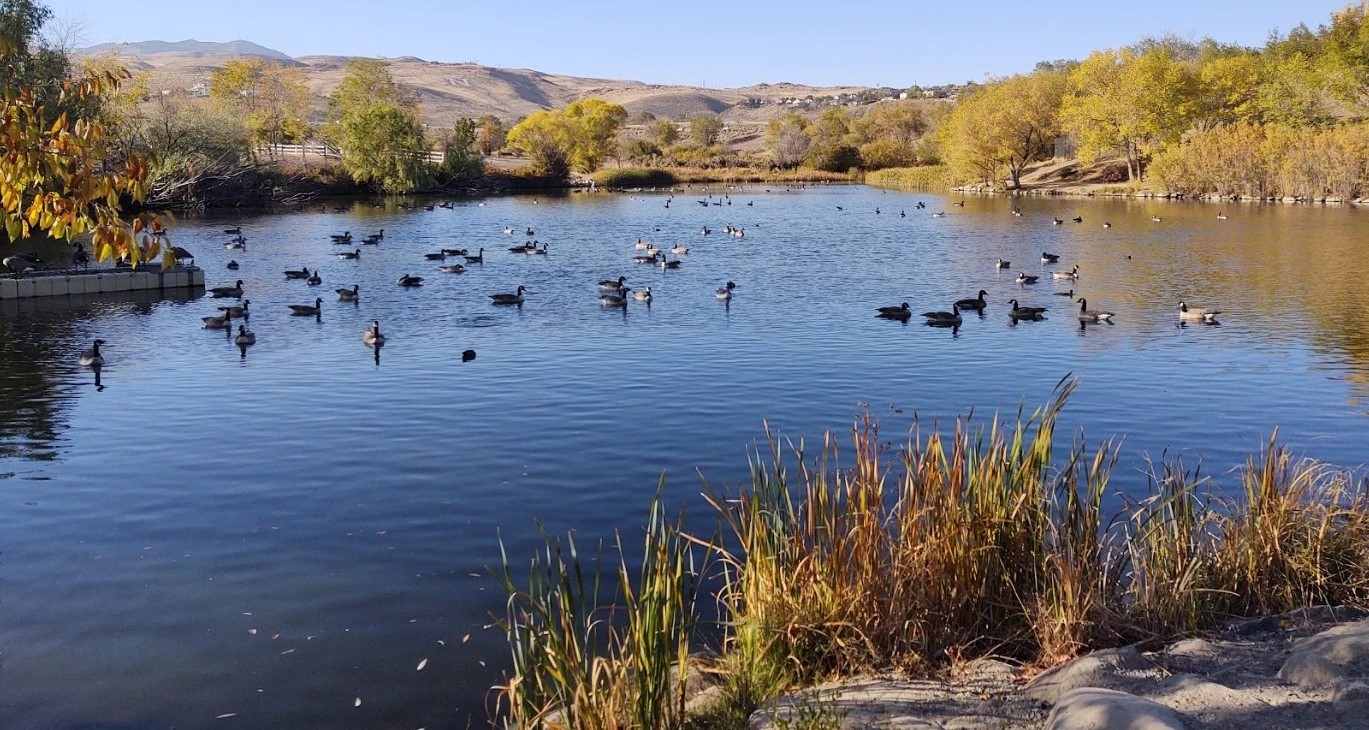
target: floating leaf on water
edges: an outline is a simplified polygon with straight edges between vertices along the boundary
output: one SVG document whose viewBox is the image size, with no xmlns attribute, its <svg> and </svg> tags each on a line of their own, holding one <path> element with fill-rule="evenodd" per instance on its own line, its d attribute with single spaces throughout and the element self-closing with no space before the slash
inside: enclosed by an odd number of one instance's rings
<svg viewBox="0 0 1369 730">
<path fill-rule="evenodd" d="M 281 655 L 288 655 L 294 653 L 295 649 L 291 648 L 280 652 Z"/>
<path fill-rule="evenodd" d="M 468 642 L 470 638 L 470 634 L 467 634 L 462 637 L 462 643 L 464 644 Z"/>
<path fill-rule="evenodd" d="M 358 696 L 355 700 L 354 705 L 354 707 L 360 707 L 362 703 L 362 699 Z"/>
<path fill-rule="evenodd" d="M 428 662 L 428 658 L 424 658 L 419 662 L 417 666 L 416 671 L 422 671 L 426 666 Z"/>
<path fill-rule="evenodd" d="M 280 633 L 276 633 L 272 635 L 271 640 L 276 640 L 280 637 Z"/>
<path fill-rule="evenodd" d="M 437 640 L 437 644 L 438 643 L 443 646 L 445 646 L 445 641 L 443 640 Z"/>
<path fill-rule="evenodd" d="M 232 712 L 228 713 L 224 713 L 219 715 L 214 719 L 225 719 L 234 717 L 238 713 Z"/>
<path fill-rule="evenodd" d="M 255 628 L 249 628 L 247 632 L 251 635 L 256 635 L 259 631 Z"/>
</svg>

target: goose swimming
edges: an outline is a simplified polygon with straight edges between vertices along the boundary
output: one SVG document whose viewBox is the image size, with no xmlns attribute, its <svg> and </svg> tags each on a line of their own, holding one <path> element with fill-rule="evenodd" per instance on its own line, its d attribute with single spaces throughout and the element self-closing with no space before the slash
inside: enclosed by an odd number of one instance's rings
<svg viewBox="0 0 1369 730">
<path fill-rule="evenodd" d="M 1015 282 L 1020 285 L 1026 285 L 1038 283 L 1039 276 L 1031 275 L 1026 275 L 1025 273 L 1019 272 L 1018 276 L 1016 277 Z"/>
<path fill-rule="evenodd" d="M 238 333 L 234 338 L 234 344 L 245 347 L 255 344 L 256 340 L 255 334 L 240 324 Z"/>
<path fill-rule="evenodd" d="M 1115 314 L 1109 311 L 1088 309 L 1087 300 L 1081 297 L 1077 301 L 1081 306 L 1078 314 L 1079 320 L 1087 322 L 1106 321 L 1110 321 Z"/>
<path fill-rule="evenodd" d="M 92 344 L 92 347 L 82 352 L 79 357 L 79 364 L 86 367 L 97 368 L 102 367 L 105 361 L 100 352 L 100 347 L 106 342 L 101 339 L 95 339 Z"/>
<path fill-rule="evenodd" d="M 733 291 L 735 287 L 735 283 L 731 281 L 728 281 L 725 286 L 716 290 L 715 297 L 721 300 L 730 300 L 733 295 Z"/>
<path fill-rule="evenodd" d="M 959 310 L 971 310 L 982 311 L 986 305 L 986 291 L 981 289 L 976 297 L 959 300 L 956 304 Z"/>
<path fill-rule="evenodd" d="M 1039 317 L 1048 309 L 1045 307 L 1021 307 L 1015 298 L 1009 301 L 1011 308 L 1009 313 L 1011 317 L 1019 319 L 1034 319 Z"/>
<path fill-rule="evenodd" d="M 514 304 L 521 304 L 524 300 L 524 293 L 526 290 L 524 286 L 520 285 L 514 293 L 502 293 L 487 295 L 492 299 L 492 303 L 497 305 Z"/>
<path fill-rule="evenodd" d="M 953 303 L 951 312 L 939 311 L 931 311 L 922 313 L 922 316 L 926 318 L 927 324 L 936 325 L 959 325 L 963 321 L 958 306 Z"/>
<path fill-rule="evenodd" d="M 1069 271 L 1056 271 L 1052 272 L 1052 276 L 1054 279 L 1067 280 L 1078 280 L 1079 276 L 1077 264 Z"/>
<path fill-rule="evenodd" d="M 909 303 L 905 302 L 898 306 L 891 306 L 879 307 L 877 310 L 877 316 L 882 318 L 893 319 L 908 319 L 911 315 Z"/>
<path fill-rule="evenodd" d="M 313 306 L 305 305 L 288 305 L 291 310 L 292 315 L 297 316 L 313 316 L 321 314 L 321 298 L 316 298 L 316 302 Z"/>
<path fill-rule="evenodd" d="M 422 277 L 413 276 L 406 274 L 400 277 L 397 281 L 397 285 L 404 287 L 412 287 L 421 286 L 423 279 Z"/>
<path fill-rule="evenodd" d="M 339 300 L 344 301 L 357 301 L 359 298 L 359 285 L 354 285 L 351 289 L 341 288 L 335 290 L 339 296 Z"/>
<path fill-rule="evenodd" d="M 375 320 L 371 326 L 366 328 L 363 332 L 363 341 L 366 345 L 376 347 L 381 346 L 386 342 L 386 337 L 380 331 L 378 320 Z"/>
<path fill-rule="evenodd" d="M 1188 307 L 1182 300 L 1179 304 L 1179 316 L 1181 320 L 1190 321 L 1196 321 L 1215 322 L 1215 316 L 1221 314 L 1221 310 Z"/>
</svg>

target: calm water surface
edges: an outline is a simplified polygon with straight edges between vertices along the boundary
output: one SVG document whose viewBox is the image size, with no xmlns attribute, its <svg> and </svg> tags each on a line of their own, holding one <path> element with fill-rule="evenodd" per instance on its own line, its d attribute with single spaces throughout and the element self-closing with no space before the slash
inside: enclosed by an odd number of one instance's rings
<svg viewBox="0 0 1369 730">
<path fill-rule="evenodd" d="M 1369 302 L 1360 273 L 1369 269 L 1369 227 L 1357 209 L 1233 206 L 1221 222 L 1214 206 L 1131 201 L 967 200 L 848 187 L 789 191 L 731 190 L 731 206 L 700 206 L 697 187 L 665 208 L 665 195 L 588 195 L 472 201 L 429 212 L 359 205 L 347 211 L 189 219 L 175 223 L 174 242 L 196 252 L 212 286 L 244 279 L 258 343 L 243 354 L 220 333 L 199 328 L 222 300 L 68 299 L 0 306 L 0 727 L 463 727 L 483 724 L 488 689 L 503 668 L 502 635 L 483 628 L 503 602 L 485 568 L 498 562 L 498 535 L 520 560 L 535 549 L 535 517 L 554 531 L 575 530 L 582 543 L 636 530 L 662 473 L 672 500 L 703 516 L 699 482 L 738 483 L 765 424 L 790 437 L 846 430 L 867 404 L 889 439 L 906 436 L 913 414 L 933 420 L 1041 405 L 1067 372 L 1080 378 L 1063 435 L 1125 438 L 1126 457 L 1115 481 L 1122 490 L 1143 490 L 1142 455 L 1194 448 L 1220 480 L 1279 427 L 1282 439 L 1309 455 L 1356 467 L 1369 443 Z M 908 301 L 915 312 L 939 308 L 987 289 L 990 309 L 955 331 L 875 319 L 873 308 Z M 622 274 L 655 294 L 652 305 L 603 310 L 595 282 Z M 690 246 L 682 269 L 666 272 L 632 263 L 636 239 Z M 1082 280 L 1016 287 L 1015 270 L 1043 275 L 1042 250 L 1081 267 Z M 420 256 L 444 247 L 483 248 L 487 261 L 457 276 Z M 386 231 L 356 262 L 337 259 L 327 233 Z M 1116 315 L 1116 324 L 1079 327 L 1071 300 L 1051 294 L 1072 288 Z M 1226 310 L 1220 325 L 1178 327 L 1178 300 Z M 75 359 L 95 336 L 108 341 L 100 385 Z M 1005 311 L 1010 298 L 1051 308 L 1047 320 L 1010 325 Z M 526 238 L 502 234 L 506 224 L 551 246 L 546 258 L 505 252 Z M 378 318 L 390 340 L 377 359 L 361 342 L 362 327 Z M 491 307 L 486 294 L 529 287 L 522 308 Z M 222 228 L 243 225 L 247 251 L 224 251 Z M 282 270 L 320 268 L 323 286 L 283 280 Z M 290 316 L 286 305 L 309 303 L 324 298 L 321 320 Z M 334 288 L 361 284 L 360 304 L 338 303 Z M 727 279 L 738 283 L 730 305 L 712 294 Z M 394 285 L 403 273 L 426 277 L 420 289 Z M 746 229 L 744 240 L 721 235 L 726 223 Z"/>
</svg>

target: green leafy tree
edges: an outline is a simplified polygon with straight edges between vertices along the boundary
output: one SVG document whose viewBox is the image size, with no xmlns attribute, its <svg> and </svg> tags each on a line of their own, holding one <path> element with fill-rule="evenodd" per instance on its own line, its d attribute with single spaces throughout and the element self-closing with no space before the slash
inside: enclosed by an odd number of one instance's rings
<svg viewBox="0 0 1369 730">
<path fill-rule="evenodd" d="M 843 107 L 827 107 L 816 121 L 806 128 L 811 140 L 804 161 L 814 169 L 836 172 L 844 172 L 859 165 L 859 150 L 850 143 L 852 120 Z"/>
<path fill-rule="evenodd" d="M 701 114 L 690 120 L 690 136 L 697 144 L 706 147 L 716 144 L 725 125 L 723 121 L 719 116 L 711 114 Z"/>
<path fill-rule="evenodd" d="M 450 178 L 456 180 L 472 179 L 483 175 L 484 171 L 482 156 L 477 148 L 478 128 L 475 119 L 461 118 L 456 121 L 452 132 L 448 137 L 444 147 L 443 171 Z"/>
<path fill-rule="evenodd" d="M 384 62 L 371 59 L 353 59 L 347 63 L 343 80 L 329 97 L 330 121 L 325 133 L 340 149 L 343 165 L 357 182 L 371 184 L 385 193 L 396 194 L 410 192 L 430 183 L 432 169 L 427 157 L 429 152 L 414 96 L 395 83 Z"/>
</svg>

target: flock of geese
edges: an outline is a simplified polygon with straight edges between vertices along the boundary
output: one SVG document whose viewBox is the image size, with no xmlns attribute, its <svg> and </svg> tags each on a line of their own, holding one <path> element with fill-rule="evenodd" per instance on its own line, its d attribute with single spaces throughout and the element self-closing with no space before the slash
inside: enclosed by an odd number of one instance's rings
<svg viewBox="0 0 1369 730">
<path fill-rule="evenodd" d="M 240 304 L 217 306 L 219 314 L 202 317 L 204 329 L 226 330 L 233 343 L 244 350 L 257 343 L 257 335 L 246 327 L 252 302 L 245 298 L 244 280 L 239 279 L 232 285 L 209 288 L 210 297 L 242 299 Z M 651 305 L 653 294 L 650 285 L 638 291 L 628 286 L 626 276 L 598 281 L 599 303 L 606 308 L 622 308 L 632 301 Z M 976 295 L 952 302 L 950 311 L 927 311 L 920 314 L 928 326 L 959 328 L 967 311 L 983 315 L 988 305 L 983 288 Z M 690 248 L 679 243 L 668 249 L 673 259 L 654 244 L 637 239 L 635 263 L 656 266 L 663 272 L 680 268 Z M 423 255 L 424 260 L 444 262 L 438 268 L 442 273 L 461 274 L 467 266 L 484 264 L 487 249 L 481 248 L 473 254 L 466 249 L 445 248 Z M 1188 306 L 1185 301 L 1178 302 L 1179 321 L 1216 324 L 1221 310 Z M 1076 315 L 1081 323 L 1112 323 L 1115 313 L 1105 309 L 1090 308 L 1087 299 L 1081 296 L 1073 301 L 1079 305 Z M 1010 298 L 1008 316 L 1012 322 L 1042 320 L 1049 307 L 1024 305 Z M 522 231 L 529 241 L 506 249 L 511 253 L 538 256 L 548 256 L 549 247 L 533 238 L 535 231 L 528 226 Z M 329 237 L 335 245 L 377 245 L 386 237 L 383 229 L 355 240 L 350 230 Z M 522 306 L 529 289 L 521 284 L 513 291 L 488 294 L 491 304 L 499 306 Z M 876 308 L 878 318 L 907 322 L 914 314 L 909 302 Z M 99 369 L 106 362 L 100 350 L 105 341 L 97 338 L 78 358 L 82 366 Z M 304 268 L 283 271 L 286 280 L 301 280 L 311 287 L 323 284 L 320 271 Z M 321 319 L 323 299 L 317 296 L 312 304 L 288 304 L 291 315 Z M 383 346 L 387 340 L 376 319 L 362 331 L 362 342 L 373 349 Z M 233 237 L 224 245 L 227 250 L 246 250 L 247 241 L 240 226 L 223 230 Z M 1074 265 L 1069 269 L 1050 270 L 1050 279 L 1074 283 L 1080 281 L 1080 266 Z M 335 289 L 339 301 L 357 303 L 360 299 L 360 285 Z M 730 303 L 736 288 L 735 282 L 729 281 L 715 290 L 716 299 Z M 1031 275 L 1019 270 L 1013 282 L 1024 288 L 1039 283 L 1043 275 Z M 401 287 L 419 287 L 425 278 L 404 273 L 395 283 Z M 1061 255 L 1043 251 L 1039 260 L 1045 267 L 1059 264 Z M 342 260 L 359 260 L 363 251 L 358 247 L 335 254 Z M 728 225 L 722 229 L 726 235 L 743 239 L 745 230 Z M 995 270 L 1012 270 L 1011 262 L 999 258 L 994 261 Z M 731 204 L 730 199 L 699 201 L 701 205 Z M 465 362 L 475 359 L 475 350 L 463 350 L 461 360 Z M 1054 295 L 1074 298 L 1074 288 Z M 232 259 L 225 268 L 238 271 L 239 263 Z M 501 232 L 511 236 L 518 231 L 506 225 Z M 184 249 L 177 249 L 177 257 L 192 258 Z M 704 226 L 700 233 L 706 237 L 714 231 Z M 1064 219 L 1053 217 L 1053 225 L 1064 225 Z M 1014 207 L 1011 214 L 1020 218 L 1024 213 Z M 1079 225 L 1084 218 L 1076 216 L 1070 220 Z M 925 203 L 918 201 L 915 209 L 925 209 Z M 1218 213 L 1218 220 L 1227 220 L 1225 213 Z M 1151 216 L 1152 222 L 1161 222 L 1160 216 Z M 461 260 L 456 263 L 445 263 L 448 258 Z M 897 217 L 906 217 L 906 211 L 900 210 Z M 952 204 L 963 208 L 964 200 Z M 943 210 L 932 217 L 945 217 Z"/>
</svg>

